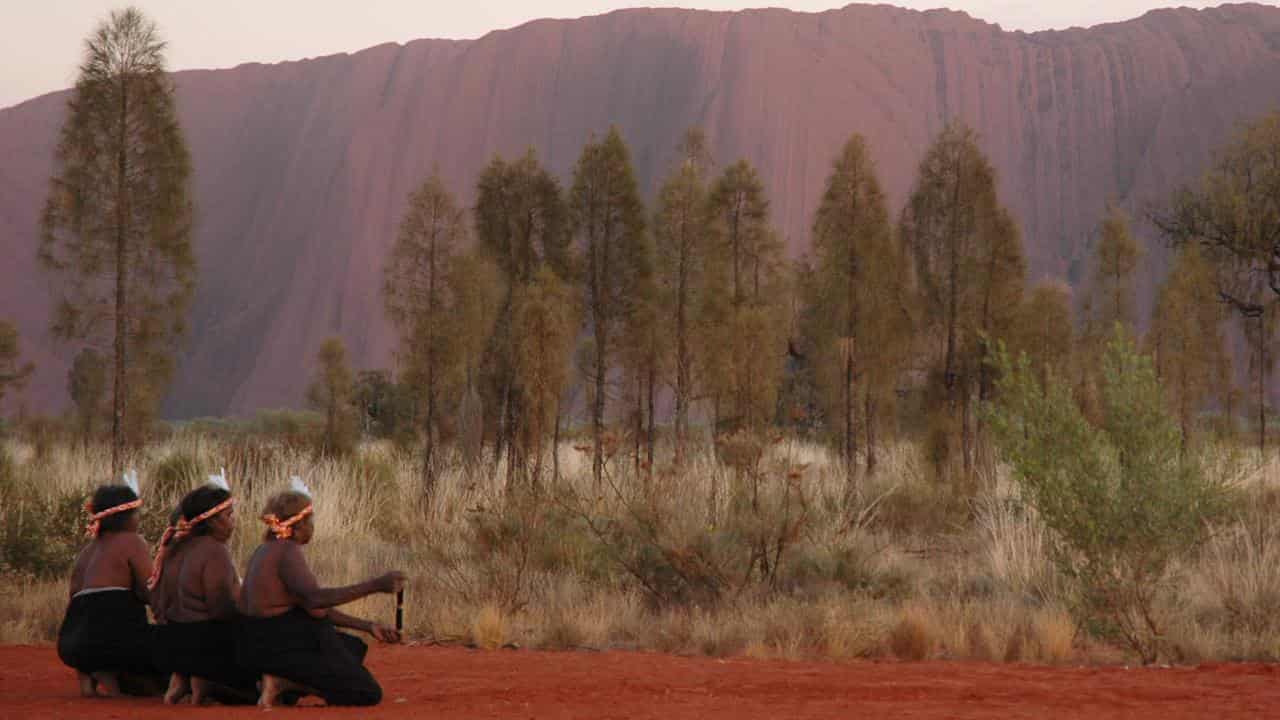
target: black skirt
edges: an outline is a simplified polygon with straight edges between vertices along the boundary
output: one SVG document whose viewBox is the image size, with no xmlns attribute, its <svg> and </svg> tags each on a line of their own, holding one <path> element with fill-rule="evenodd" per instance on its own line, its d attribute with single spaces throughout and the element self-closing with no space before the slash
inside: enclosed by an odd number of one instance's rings
<svg viewBox="0 0 1280 720">
<path fill-rule="evenodd" d="M 214 698 L 225 704 L 252 703 L 256 701 L 258 674 L 239 666 L 236 661 L 236 621 L 204 621 L 206 622 L 171 623 L 155 626 L 154 659 L 158 668 L 164 672 L 202 678 L 215 684 Z"/>
<path fill-rule="evenodd" d="M 236 659 L 241 667 L 257 674 L 269 674 L 284 678 L 314 690 L 330 705 L 366 706 L 379 704 L 382 696 L 381 688 L 363 663 L 368 647 L 362 640 L 338 631 L 330 621 L 314 619 L 303 610 L 295 608 L 287 613 L 273 618 L 243 618 L 238 624 Z"/>
<path fill-rule="evenodd" d="M 153 660 L 154 627 L 148 623 L 145 604 L 130 590 L 114 589 L 75 596 L 70 602 L 58 633 L 57 652 L 63 663 L 81 672 L 114 672 L 137 677 L 121 677 L 121 689 L 126 692 L 139 686 L 132 681 L 147 676 L 159 683 L 163 678 Z"/>
</svg>

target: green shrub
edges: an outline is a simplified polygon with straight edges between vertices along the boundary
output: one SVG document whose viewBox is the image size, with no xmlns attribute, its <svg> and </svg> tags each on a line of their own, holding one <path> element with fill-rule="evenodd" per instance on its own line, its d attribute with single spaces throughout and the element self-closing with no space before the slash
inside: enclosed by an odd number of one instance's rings
<svg viewBox="0 0 1280 720">
<path fill-rule="evenodd" d="M 9 487 L 7 496 L 0 496 L 4 510 L 0 515 L 0 576 L 6 574 L 46 579 L 61 578 L 69 571 L 84 540 L 84 497 L 78 494 L 51 496 L 33 492 L 24 492 L 19 483 Z"/>
<path fill-rule="evenodd" d="M 1001 347 L 995 356 L 998 401 L 986 411 L 993 435 L 1024 494 L 1056 537 L 1055 562 L 1074 586 L 1083 625 L 1102 635 L 1118 637 L 1148 663 L 1160 657 L 1162 630 L 1155 600 L 1169 578 L 1169 565 L 1175 557 L 1191 555 L 1205 539 L 1208 525 L 1230 507 L 1226 472 L 1181 449 L 1178 424 L 1166 409 L 1164 396 L 1149 359 L 1139 353 L 1119 329 L 1104 353 L 1103 420 L 1099 425 L 1090 424 L 1073 399 L 1069 384 L 1053 376 L 1043 387 L 1025 355 L 1014 359 Z"/>
<path fill-rule="evenodd" d="M 174 502 L 178 500 L 190 490 L 198 486 L 205 478 L 207 474 L 196 459 L 189 453 L 178 451 L 169 455 L 156 464 L 151 473 L 150 481 L 144 489 L 144 493 L 152 497 Z"/>
</svg>

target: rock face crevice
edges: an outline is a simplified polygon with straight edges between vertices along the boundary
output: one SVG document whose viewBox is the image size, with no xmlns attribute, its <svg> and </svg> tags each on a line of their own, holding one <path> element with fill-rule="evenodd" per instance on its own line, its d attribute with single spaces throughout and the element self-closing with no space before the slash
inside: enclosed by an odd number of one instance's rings
<svg viewBox="0 0 1280 720">
<path fill-rule="evenodd" d="M 298 62 L 176 73 L 181 114 L 195 163 L 200 281 L 190 331 L 166 411 L 178 417 L 299 404 L 317 347 L 326 335 L 342 334 L 358 367 L 388 367 L 394 342 L 379 299 L 381 268 L 408 194 L 435 167 L 468 202 L 481 167 L 496 153 L 514 156 L 531 146 L 566 180 L 583 142 L 616 123 L 631 146 L 643 189 L 651 198 L 687 126 L 705 127 L 720 163 L 749 158 L 766 179 L 778 227 L 796 255 L 808 248 L 811 214 L 835 154 L 852 131 L 867 136 L 891 201 L 900 208 L 927 143 L 949 118 L 975 126 L 1000 175 L 1000 190 L 1023 228 L 1032 275 L 1083 280 L 1091 237 L 1109 196 L 1136 212 L 1201 174 L 1213 148 L 1228 139 L 1235 125 L 1280 107 L 1280 9 L 1258 5 L 1153 12 L 1132 21 L 1063 32 L 1007 32 L 961 13 L 857 5 L 816 15 L 770 10 L 723 13 L 675 10 L 634 10 L 571 21 L 540 21 L 471 41 L 425 40 Z M 17 319 L 27 355 L 41 366 L 27 397 L 32 409 L 55 410 L 65 403 L 65 371 L 73 351 L 55 346 L 47 336 L 48 291 L 35 266 L 36 227 L 67 95 L 55 93 L 0 111 L 0 316 Z M 1157 245 L 1147 255 L 1146 293 L 1166 254 Z"/>
</svg>

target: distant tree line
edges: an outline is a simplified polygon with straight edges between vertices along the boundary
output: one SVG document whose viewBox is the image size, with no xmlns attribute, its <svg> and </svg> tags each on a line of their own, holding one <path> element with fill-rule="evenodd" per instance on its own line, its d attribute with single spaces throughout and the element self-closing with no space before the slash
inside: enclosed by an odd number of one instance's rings
<svg viewBox="0 0 1280 720">
<path fill-rule="evenodd" d="M 906 429 L 919 433 L 937 476 L 967 482 L 993 461 L 981 406 L 997 393 L 996 345 L 1027 355 L 1037 376 L 1067 378 L 1082 412 L 1096 422 L 1104 412 L 1099 387 L 1103 350 L 1117 325 L 1150 356 L 1186 445 L 1195 440 L 1199 414 L 1217 410 L 1227 431 L 1244 411 L 1252 411 L 1264 446 L 1280 277 L 1280 117 L 1277 113 L 1243 129 L 1198 183 L 1148 215 L 1177 254 L 1140 339 L 1133 287 L 1142 252 L 1124 213 L 1113 205 L 1099 224 L 1091 272 L 1078 298 L 1057 278 L 1028 286 L 1021 231 L 998 195 L 996 174 L 972 130 L 955 122 L 941 130 L 923 157 L 904 207 L 891 213 L 867 141 L 855 133 L 836 155 L 812 223 L 811 253 L 792 262 L 772 221 L 768 195 L 758 171 L 745 159 L 720 167 L 702 130 L 687 131 L 655 196 L 645 205 L 626 144 L 616 128 L 587 141 L 566 186 L 530 151 L 516 158 L 494 157 L 481 173 L 468 209 L 437 174 L 412 192 L 384 271 L 383 306 L 399 337 L 396 372 L 352 373 L 340 340 L 326 340 L 308 399 L 325 416 L 325 451 L 342 451 L 352 433 L 382 434 L 420 442 L 424 492 L 430 493 L 446 444 L 468 462 L 504 460 L 509 482 L 535 484 L 560 470 L 552 447 L 585 427 L 594 478 L 600 483 L 611 458 L 627 457 L 641 474 L 660 463 L 659 433 L 669 434 L 671 461 L 682 463 L 695 442 L 741 433 L 763 436 L 785 426 L 819 435 L 840 453 L 851 481 L 861 472 L 874 473 L 883 447 Z M 55 155 L 55 169 L 42 219 L 38 258 L 54 282 L 53 333 L 78 349 L 67 380 L 80 436 L 93 438 L 108 418 L 116 470 L 144 437 L 171 379 L 196 280 L 189 161 L 156 28 L 134 9 L 112 14 L 91 37 Z M 31 376 L 31 365 L 19 363 L 17 332 L 0 324 L 0 398 Z M 1249 393 L 1240 392 L 1229 344 L 1234 319 L 1248 351 Z"/>
<path fill-rule="evenodd" d="M 653 467 L 659 430 L 669 433 L 673 462 L 682 462 L 697 434 L 714 439 L 736 432 L 763 434 L 780 425 L 816 432 L 838 450 L 850 477 L 875 472 L 880 449 L 900 431 L 899 418 L 913 413 L 938 476 L 967 482 L 993 461 L 979 406 L 993 398 L 998 380 L 991 356 L 997 343 L 1028 356 L 1035 374 L 1069 379 L 1079 406 L 1096 421 L 1104 411 L 1099 398 L 1103 351 L 1117 326 L 1151 355 L 1186 445 L 1195 437 L 1197 415 L 1215 408 L 1231 419 L 1241 404 L 1227 342 L 1229 307 L 1242 308 L 1244 318 L 1274 318 L 1273 299 L 1239 287 L 1238 249 L 1194 224 L 1221 204 L 1222 167 L 1211 173 L 1202 192 L 1182 192 L 1167 214 L 1151 213 L 1178 250 L 1172 270 L 1161 286 L 1145 338 L 1138 338 L 1134 284 L 1143 252 L 1118 206 L 1109 207 L 1096 236 L 1091 272 L 1079 302 L 1061 279 L 1027 285 L 1023 244 L 1017 224 L 998 196 L 996 174 L 971 128 L 951 123 L 939 133 L 921 161 L 911 193 L 896 219 L 890 211 L 866 140 L 854 134 L 837 155 L 813 220 L 811 252 L 792 263 L 771 221 L 769 199 L 757 170 L 744 159 L 718 169 L 702 130 L 689 130 L 648 210 L 637 187 L 628 149 L 616 128 L 586 143 L 566 189 L 543 167 L 532 150 L 513 162 L 496 156 L 482 173 L 469 219 L 439 176 L 431 176 L 412 197 L 385 272 L 385 308 L 399 332 L 402 384 L 427 411 L 415 413 L 424 442 L 423 481 L 430 489 L 443 417 L 458 419 L 448 434 L 464 439 L 467 459 L 505 458 L 510 479 L 536 483 L 543 475 L 546 449 L 559 442 L 568 418 L 581 411 L 597 482 L 610 456 L 628 455 L 640 472 Z M 1260 350 L 1253 367 L 1263 401 L 1273 320 L 1245 333 Z"/>
</svg>

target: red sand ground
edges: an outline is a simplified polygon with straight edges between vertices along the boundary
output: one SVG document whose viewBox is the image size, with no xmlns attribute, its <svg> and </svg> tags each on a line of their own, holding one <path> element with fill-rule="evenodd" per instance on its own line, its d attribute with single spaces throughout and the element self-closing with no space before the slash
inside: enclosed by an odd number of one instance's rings
<svg viewBox="0 0 1280 720">
<path fill-rule="evenodd" d="M 982 718 L 1156 718 L 1166 720 L 1181 718 L 1280 718 L 1280 668 L 1261 665 L 1220 665 L 1173 669 L 1063 668 L 948 662 L 906 663 L 885 662 L 827 663 L 686 658 L 644 653 L 556 653 L 413 647 L 372 647 L 370 665 L 386 691 L 383 704 L 373 709 L 278 709 L 272 712 L 303 717 L 432 718 L 724 718 Z M 49 647 L 0 646 L 0 718 L 77 718 L 260 717 L 255 708 L 166 708 L 155 699 L 83 700 L 76 696 L 73 677 Z"/>
</svg>

